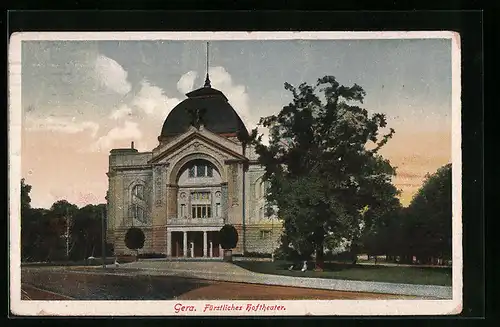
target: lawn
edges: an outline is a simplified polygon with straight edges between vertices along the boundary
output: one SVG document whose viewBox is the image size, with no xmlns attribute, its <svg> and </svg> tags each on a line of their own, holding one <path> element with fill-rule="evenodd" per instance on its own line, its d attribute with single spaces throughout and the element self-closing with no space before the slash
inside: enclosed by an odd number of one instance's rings
<svg viewBox="0 0 500 327">
<path fill-rule="evenodd" d="M 303 272 L 299 270 L 288 271 L 288 267 L 293 263 L 284 261 L 267 262 L 247 261 L 234 262 L 234 264 L 251 271 L 268 274 L 305 277 L 338 279 L 372 281 L 399 283 L 433 285 L 451 286 L 452 282 L 452 277 L 451 268 L 404 267 L 392 267 L 344 264 L 340 263 L 325 263 L 324 271 L 321 272 L 313 271 L 313 264 L 308 264 L 310 270 Z"/>
<path fill-rule="evenodd" d="M 38 262 L 34 263 L 30 262 L 22 262 L 21 265 L 25 267 L 36 267 L 40 266 L 44 267 L 55 266 L 98 266 L 102 265 L 102 259 L 100 258 L 96 258 L 94 259 L 83 260 L 77 261 L 65 261 L 43 262 Z M 114 262 L 114 258 L 106 258 L 105 263 L 108 264 L 113 264 Z"/>
</svg>

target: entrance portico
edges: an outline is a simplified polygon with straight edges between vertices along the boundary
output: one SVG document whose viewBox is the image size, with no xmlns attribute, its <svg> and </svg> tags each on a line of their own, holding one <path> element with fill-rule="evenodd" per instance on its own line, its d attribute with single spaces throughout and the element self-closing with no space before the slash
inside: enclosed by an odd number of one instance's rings
<svg viewBox="0 0 500 327">
<path fill-rule="evenodd" d="M 219 240 L 218 234 L 221 227 L 197 227 L 192 226 L 188 227 L 167 227 L 167 255 L 171 257 L 198 258 L 219 258 L 223 256 L 223 252 Z"/>
</svg>

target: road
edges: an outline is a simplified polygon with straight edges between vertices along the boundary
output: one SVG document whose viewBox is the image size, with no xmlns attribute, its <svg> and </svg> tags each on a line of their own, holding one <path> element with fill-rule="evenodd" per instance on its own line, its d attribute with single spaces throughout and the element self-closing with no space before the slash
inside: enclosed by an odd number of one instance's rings
<svg viewBox="0 0 500 327">
<path fill-rule="evenodd" d="M 153 276 L 137 275 L 132 272 L 113 275 L 105 275 L 97 273 L 81 273 L 72 271 L 52 269 L 22 269 L 22 300 L 66 300 L 70 299 L 81 300 L 173 300 L 177 299 L 192 300 L 282 300 L 305 299 L 331 300 L 336 299 L 412 299 L 413 297 L 398 296 L 381 294 L 361 293 L 278 286 L 215 281 L 169 276 Z"/>
</svg>

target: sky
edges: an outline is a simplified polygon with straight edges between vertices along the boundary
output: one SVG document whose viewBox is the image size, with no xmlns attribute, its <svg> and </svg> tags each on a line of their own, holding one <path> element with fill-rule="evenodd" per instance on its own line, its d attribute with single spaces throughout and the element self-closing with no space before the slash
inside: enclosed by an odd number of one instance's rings
<svg viewBox="0 0 500 327">
<path fill-rule="evenodd" d="M 139 151 L 151 151 L 157 144 L 162 125 L 170 110 L 185 98 L 185 93 L 203 86 L 206 70 L 206 42 L 202 41 L 23 41 L 21 65 L 21 108 L 23 115 L 21 155 L 22 175 L 32 187 L 32 206 L 49 208 L 56 200 L 65 199 L 80 206 L 103 203 L 107 188 L 108 155 L 111 148 L 129 147 L 132 140 Z M 452 94 L 451 39 L 375 39 L 371 40 L 280 40 L 210 41 L 210 77 L 213 87 L 223 92 L 249 129 L 254 128 L 261 117 L 276 113 L 292 99 L 284 87 L 285 81 L 295 86 L 303 82 L 314 83 L 324 75 L 334 75 L 342 85 L 350 86 L 356 82 L 367 92 L 363 106 L 371 113 L 379 112 L 387 115 L 389 127 L 395 128 L 395 134 L 381 152 L 398 170 L 393 183 L 402 191 L 401 201 L 406 206 L 421 185 L 426 173 L 433 173 L 441 166 L 451 161 L 451 103 Z"/>
</svg>

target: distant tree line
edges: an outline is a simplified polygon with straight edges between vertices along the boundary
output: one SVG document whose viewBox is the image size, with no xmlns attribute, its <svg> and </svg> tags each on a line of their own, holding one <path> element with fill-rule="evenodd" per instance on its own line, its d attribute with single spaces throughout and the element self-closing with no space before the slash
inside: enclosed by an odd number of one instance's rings
<svg viewBox="0 0 500 327">
<path fill-rule="evenodd" d="M 404 263 L 412 263 L 413 259 L 422 264 L 441 264 L 452 258 L 452 167 L 450 163 L 438 169 L 433 175 L 427 175 L 422 186 L 415 195 L 408 207 L 398 209 L 391 216 L 387 223 L 378 225 L 372 230 L 365 234 L 362 242 L 366 253 L 373 255 L 387 255 L 392 262 L 397 259 Z"/>
<path fill-rule="evenodd" d="M 23 262 L 45 262 L 71 260 L 80 261 L 92 256 L 98 257 L 102 255 L 102 216 L 105 212 L 105 204 L 89 205 L 79 208 L 65 200 L 56 201 L 50 209 L 32 208 L 30 194 L 32 186 L 25 183 L 25 179 L 21 179 L 21 256 Z M 111 255 L 113 251 L 112 244 L 106 244 L 106 255 Z"/>
</svg>

